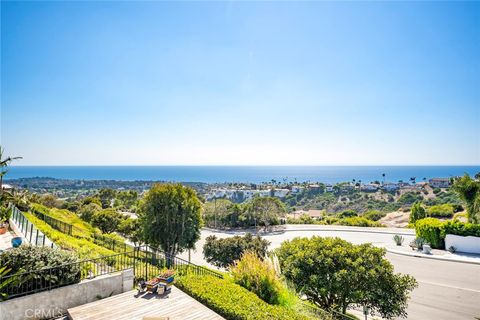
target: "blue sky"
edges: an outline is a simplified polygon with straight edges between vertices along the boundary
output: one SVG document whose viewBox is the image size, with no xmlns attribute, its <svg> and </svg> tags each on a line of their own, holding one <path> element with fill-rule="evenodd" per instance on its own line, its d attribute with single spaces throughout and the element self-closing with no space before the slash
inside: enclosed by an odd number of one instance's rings
<svg viewBox="0 0 480 320">
<path fill-rule="evenodd" d="M 229 164 L 291 165 L 354 164 L 480 164 L 480 2 L 446 3 L 334 2 L 82 2 L 1 2 L 1 142 L 8 154 L 24 156 L 21 164 L 57 165 L 130 164 L 146 165 Z"/>
</svg>

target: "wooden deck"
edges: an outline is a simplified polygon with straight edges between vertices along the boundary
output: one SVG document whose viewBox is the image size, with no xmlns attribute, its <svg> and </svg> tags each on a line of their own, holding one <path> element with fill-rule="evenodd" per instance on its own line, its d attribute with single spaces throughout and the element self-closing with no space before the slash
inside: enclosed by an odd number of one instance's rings
<svg viewBox="0 0 480 320">
<path fill-rule="evenodd" d="M 153 317 L 166 317 L 165 320 L 196 319 L 224 319 L 219 315 L 191 297 L 176 287 L 172 287 L 171 292 L 165 296 L 149 294 L 137 295 L 137 291 L 131 291 L 70 309 L 68 309 L 68 317 L 72 320 L 84 320 L 88 319 L 103 320 L 119 320 L 123 319 L 128 320 L 142 320 L 144 316 Z"/>
</svg>

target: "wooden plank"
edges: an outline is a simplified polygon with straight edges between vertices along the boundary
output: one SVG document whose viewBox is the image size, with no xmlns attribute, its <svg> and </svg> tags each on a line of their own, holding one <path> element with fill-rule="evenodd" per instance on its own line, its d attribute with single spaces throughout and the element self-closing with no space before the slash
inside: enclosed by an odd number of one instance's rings
<svg viewBox="0 0 480 320">
<path fill-rule="evenodd" d="M 182 319 L 193 320 L 212 319 L 219 320 L 223 319 L 222 317 L 183 292 L 174 286 L 168 295 L 155 295 L 149 294 L 137 295 L 137 291 L 131 291 L 74 308 L 68 309 L 68 316 L 70 320 L 109 320 L 113 319 L 120 320 L 142 320 L 144 316 L 163 317 L 169 317 L 169 320 L 178 320 Z"/>
</svg>

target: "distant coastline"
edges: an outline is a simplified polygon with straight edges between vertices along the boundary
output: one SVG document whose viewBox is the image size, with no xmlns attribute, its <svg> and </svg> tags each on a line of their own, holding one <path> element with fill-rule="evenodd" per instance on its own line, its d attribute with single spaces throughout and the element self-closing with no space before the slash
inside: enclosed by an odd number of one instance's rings
<svg viewBox="0 0 480 320">
<path fill-rule="evenodd" d="M 480 172 L 480 166 L 11 166 L 8 175 L 8 179 L 13 179 L 35 177 L 47 177 L 61 179 L 100 180 L 135 181 L 139 180 L 150 181 L 167 181 L 213 183 L 237 182 L 250 183 L 260 183 L 275 180 L 281 182 L 286 181 L 336 183 L 357 180 L 365 183 L 382 180 L 385 173 L 385 180 L 393 182 L 406 181 L 413 177 L 418 181 L 438 177 L 452 177 L 467 174 L 473 175 Z"/>
</svg>

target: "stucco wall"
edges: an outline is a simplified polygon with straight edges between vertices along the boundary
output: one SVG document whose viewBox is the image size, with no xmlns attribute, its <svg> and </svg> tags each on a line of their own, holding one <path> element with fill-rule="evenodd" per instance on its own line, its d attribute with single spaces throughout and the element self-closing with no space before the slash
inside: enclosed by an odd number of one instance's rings
<svg viewBox="0 0 480 320">
<path fill-rule="evenodd" d="M 480 254 L 480 237 L 467 236 L 467 237 L 455 235 L 447 234 L 445 240 L 445 248 L 447 249 L 451 246 L 455 247 L 456 251 L 460 252 Z"/>
<path fill-rule="evenodd" d="M 94 301 L 117 294 L 131 290 L 133 287 L 133 270 L 129 269 L 124 271 L 109 275 L 101 276 L 91 280 L 85 280 L 77 284 L 12 299 L 0 303 L 0 320 L 41 319 L 46 319 L 51 318 L 60 314 L 65 314 L 67 309 Z"/>
</svg>

